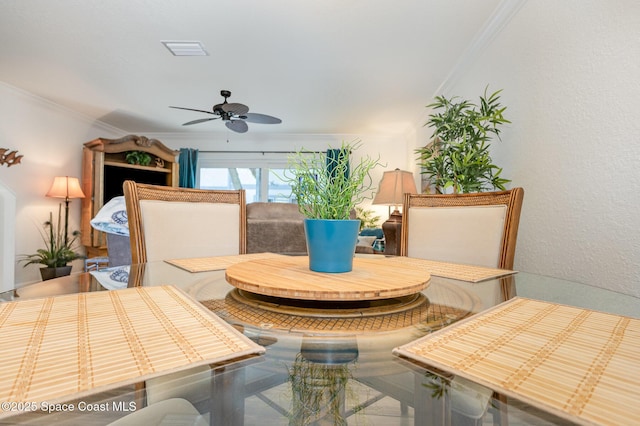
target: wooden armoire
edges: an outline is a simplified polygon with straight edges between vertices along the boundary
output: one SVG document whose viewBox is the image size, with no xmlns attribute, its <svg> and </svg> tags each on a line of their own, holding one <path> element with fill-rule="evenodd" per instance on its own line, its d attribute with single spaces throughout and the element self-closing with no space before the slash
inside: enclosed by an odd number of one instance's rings
<svg viewBox="0 0 640 426">
<path fill-rule="evenodd" d="M 82 199 L 81 230 L 81 241 L 87 252 L 87 258 L 105 256 L 107 252 L 105 234 L 92 228 L 90 222 L 96 215 L 103 205 L 114 197 L 123 195 L 122 185 L 125 180 L 133 180 L 137 182 L 178 187 L 179 177 L 177 158 L 179 151 L 171 150 L 158 140 L 136 135 L 128 135 L 118 139 L 109 139 L 99 138 L 85 143 L 83 149 L 82 186 L 86 198 Z M 127 153 L 132 151 L 144 152 L 151 155 L 152 162 L 148 165 L 129 164 L 126 160 Z"/>
</svg>

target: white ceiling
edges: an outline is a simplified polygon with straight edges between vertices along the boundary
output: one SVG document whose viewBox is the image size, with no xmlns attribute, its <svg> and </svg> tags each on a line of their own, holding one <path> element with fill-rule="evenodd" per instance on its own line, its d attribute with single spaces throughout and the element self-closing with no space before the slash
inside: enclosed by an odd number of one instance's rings
<svg viewBox="0 0 640 426">
<path fill-rule="evenodd" d="M 282 125 L 249 124 L 249 132 L 362 134 L 373 133 L 394 133 L 422 124 L 426 106 L 497 8 L 500 0 L 242 0 L 226 1 L 204 0 L 4 0 L 0 1 L 0 80 L 128 132 L 214 132 L 227 130 L 219 120 L 183 127 L 182 123 L 207 116 L 201 113 L 169 109 L 169 105 L 208 110 L 221 100 L 220 89 L 232 90 L 230 101 L 247 104 L 251 111 L 280 117 Z M 175 57 L 160 42 L 164 40 L 196 40 L 203 43 L 210 57 Z"/>
</svg>

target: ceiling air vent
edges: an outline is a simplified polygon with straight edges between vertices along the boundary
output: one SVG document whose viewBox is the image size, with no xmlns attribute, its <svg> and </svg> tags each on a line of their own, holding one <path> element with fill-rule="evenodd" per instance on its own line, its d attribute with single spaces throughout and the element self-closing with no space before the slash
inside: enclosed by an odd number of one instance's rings
<svg viewBox="0 0 640 426">
<path fill-rule="evenodd" d="M 162 41 L 166 48 L 175 56 L 209 56 L 204 47 L 201 42 L 197 41 Z"/>
</svg>

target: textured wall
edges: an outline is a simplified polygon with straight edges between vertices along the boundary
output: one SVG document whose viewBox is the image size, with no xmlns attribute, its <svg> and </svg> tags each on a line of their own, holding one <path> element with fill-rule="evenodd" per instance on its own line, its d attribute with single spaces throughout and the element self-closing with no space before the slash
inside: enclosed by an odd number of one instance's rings
<svg viewBox="0 0 640 426">
<path fill-rule="evenodd" d="M 504 88 L 503 103 L 508 106 L 507 115 L 513 123 L 503 132 L 503 141 L 492 144 L 494 161 L 504 167 L 504 176 L 513 179 L 512 185 L 525 187 L 525 195 L 515 269 L 569 279 L 640 296 L 640 122 L 638 109 L 640 102 L 640 2 L 629 0 L 610 2 L 575 0 L 567 1 L 529 0 L 509 24 L 446 94 L 476 98 L 488 83 L 491 89 Z"/>
</svg>

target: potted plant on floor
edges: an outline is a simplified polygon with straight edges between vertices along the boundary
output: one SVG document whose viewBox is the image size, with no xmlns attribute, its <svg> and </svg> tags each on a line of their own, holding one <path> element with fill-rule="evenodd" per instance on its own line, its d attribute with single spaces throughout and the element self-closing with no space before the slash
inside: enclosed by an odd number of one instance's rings
<svg viewBox="0 0 640 426">
<path fill-rule="evenodd" d="M 480 96 L 480 104 L 477 105 L 468 100 L 461 100 L 455 97 L 448 99 L 443 96 L 436 97 L 435 102 L 427 106 L 434 109 L 426 124 L 434 129 L 432 140 L 427 146 L 417 149 L 418 163 L 427 177 L 438 193 L 452 192 L 458 193 L 481 192 L 485 190 L 497 189 L 504 190 L 504 185 L 510 181 L 501 177 L 502 169 L 493 163 L 489 153 L 490 142 L 492 136 L 500 137 L 500 126 L 511 122 L 502 116 L 506 108 L 499 103 L 501 89 L 489 95 L 485 89 L 484 96 Z"/>
<path fill-rule="evenodd" d="M 40 232 L 46 248 L 37 250 L 35 254 L 23 255 L 20 261 L 23 262 L 25 267 L 31 264 L 40 264 L 45 266 L 40 269 L 42 279 L 46 280 L 70 274 L 72 267 L 68 262 L 84 257 L 76 252 L 73 248 L 81 232 L 75 231 L 71 234 L 71 238 L 67 237 L 61 225 L 61 206 L 59 206 L 57 224 L 54 224 L 51 211 L 49 221 L 44 223 L 44 230 Z"/>
<path fill-rule="evenodd" d="M 326 154 L 301 150 L 289 157 L 288 169 L 283 176 L 283 180 L 290 184 L 292 192 L 297 201 L 300 211 L 305 217 L 305 228 L 310 269 L 317 272 L 348 272 L 352 270 L 353 259 L 360 224 L 359 220 L 351 218 L 357 204 L 370 197 L 370 192 L 374 189 L 370 171 L 382 163 L 368 156 L 363 157 L 356 164 L 350 164 L 350 154 L 362 145 L 358 140 L 348 143 L 343 142 L 339 149 L 329 149 Z"/>
</svg>

